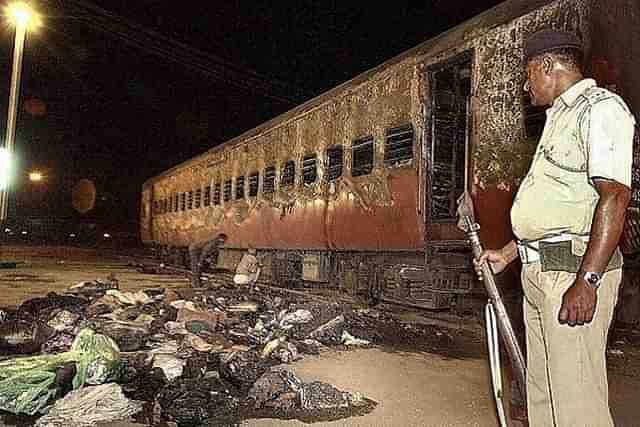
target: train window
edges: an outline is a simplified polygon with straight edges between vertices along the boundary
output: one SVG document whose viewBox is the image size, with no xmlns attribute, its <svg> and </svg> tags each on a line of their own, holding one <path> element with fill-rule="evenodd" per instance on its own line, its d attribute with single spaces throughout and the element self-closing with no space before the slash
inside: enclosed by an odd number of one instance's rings
<svg viewBox="0 0 640 427">
<path fill-rule="evenodd" d="M 295 161 L 291 160 L 286 162 L 282 171 L 281 183 L 281 187 L 289 187 L 294 185 L 295 181 Z"/>
<path fill-rule="evenodd" d="M 181 211 L 185 211 L 186 207 L 186 193 L 182 192 L 184 193 L 181 193 L 180 208 Z"/>
<path fill-rule="evenodd" d="M 193 209 L 194 196 L 194 192 L 193 191 L 189 191 L 188 193 L 187 200 L 187 209 L 191 210 L 192 209 Z"/>
<path fill-rule="evenodd" d="M 275 184 L 276 170 L 275 166 L 271 166 L 266 168 L 264 173 L 263 184 L 263 194 L 272 194 L 275 190 Z"/>
<path fill-rule="evenodd" d="M 355 177 L 367 175 L 372 172 L 374 160 L 374 139 L 371 135 L 370 136 L 354 141 L 352 147 L 352 176 Z"/>
<path fill-rule="evenodd" d="M 175 194 L 174 197 L 174 212 L 178 212 L 179 210 L 179 194 Z"/>
<path fill-rule="evenodd" d="M 316 182 L 317 176 L 317 154 L 313 154 L 308 156 L 304 157 L 303 162 L 303 169 L 302 173 L 303 177 L 303 184 L 308 185 Z"/>
<path fill-rule="evenodd" d="M 244 198 L 245 188 L 245 176 L 238 176 L 240 177 L 236 177 L 236 188 L 235 199 L 237 200 L 242 199 Z"/>
<path fill-rule="evenodd" d="M 231 200 L 232 186 L 232 180 L 228 180 L 224 182 L 223 197 L 224 202 L 227 202 Z"/>
<path fill-rule="evenodd" d="M 167 213 L 168 209 L 167 208 L 167 204 L 168 200 L 167 199 L 163 199 L 163 205 L 162 212 L 163 214 Z"/>
<path fill-rule="evenodd" d="M 202 190 L 199 188 L 198 188 L 195 193 L 195 204 L 194 208 L 198 209 L 199 208 L 201 207 L 202 199 Z"/>
<path fill-rule="evenodd" d="M 249 177 L 249 197 L 253 197 L 257 196 L 259 188 L 259 172 L 253 172 Z"/>
<path fill-rule="evenodd" d="M 388 167 L 410 163 L 413 158 L 414 132 L 411 124 L 408 125 L 386 130 L 386 136 L 384 158 L 384 165 Z"/>
<path fill-rule="evenodd" d="M 203 206 L 206 207 L 210 206 L 211 202 L 211 186 L 206 186 L 204 190 L 204 193 Z"/>
<path fill-rule="evenodd" d="M 221 200 L 221 186 L 220 182 L 218 182 L 214 185 L 213 198 L 213 205 L 217 206 L 218 205 L 220 204 Z"/>
<path fill-rule="evenodd" d="M 335 180 L 341 176 L 342 176 L 343 164 L 343 146 L 339 145 L 327 149 L 327 179 L 331 181 Z"/>
</svg>

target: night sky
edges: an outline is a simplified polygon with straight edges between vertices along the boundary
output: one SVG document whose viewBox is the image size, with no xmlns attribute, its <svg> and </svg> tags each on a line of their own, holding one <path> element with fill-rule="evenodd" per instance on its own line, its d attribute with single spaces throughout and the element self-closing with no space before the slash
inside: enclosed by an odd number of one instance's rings
<svg viewBox="0 0 640 427">
<path fill-rule="evenodd" d="M 23 70 L 21 100 L 17 126 L 16 149 L 20 164 L 10 215 L 15 218 L 38 217 L 66 218 L 78 222 L 93 221 L 120 231 L 136 231 L 141 183 L 158 173 L 258 125 L 499 3 L 495 0 L 437 0 L 417 2 L 384 2 L 231 0 L 207 3 L 170 0 L 52 0 L 34 3 L 44 16 L 44 27 L 28 35 Z M 0 26 L 0 72 L 6 82 L 0 81 L 0 128 L 4 136 L 13 44 L 13 29 L 7 24 Z M 96 208 L 82 216 L 71 207 L 71 189 L 82 178 L 92 179 L 97 189 Z M 26 173 L 34 168 L 45 172 L 45 181 L 36 185 L 28 182 Z"/>
</svg>

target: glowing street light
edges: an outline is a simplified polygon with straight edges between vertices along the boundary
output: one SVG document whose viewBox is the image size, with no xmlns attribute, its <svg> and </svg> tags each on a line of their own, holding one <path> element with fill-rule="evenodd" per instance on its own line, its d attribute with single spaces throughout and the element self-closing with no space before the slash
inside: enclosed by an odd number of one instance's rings
<svg viewBox="0 0 640 427">
<path fill-rule="evenodd" d="M 43 179 L 43 174 L 37 171 L 33 171 L 29 173 L 29 180 L 32 182 L 41 182 Z"/>
<path fill-rule="evenodd" d="M 17 109 L 19 94 L 24 44 L 27 30 L 32 29 L 38 26 L 40 21 L 36 13 L 31 9 L 27 3 L 21 2 L 9 5 L 6 9 L 5 14 L 10 21 L 15 27 L 15 39 L 13 65 L 9 103 L 7 125 L 4 147 L 10 156 L 12 152 L 15 138 L 15 133 Z M 0 191 L 0 221 L 6 220 L 8 207 L 8 194 L 7 181 Z"/>
</svg>

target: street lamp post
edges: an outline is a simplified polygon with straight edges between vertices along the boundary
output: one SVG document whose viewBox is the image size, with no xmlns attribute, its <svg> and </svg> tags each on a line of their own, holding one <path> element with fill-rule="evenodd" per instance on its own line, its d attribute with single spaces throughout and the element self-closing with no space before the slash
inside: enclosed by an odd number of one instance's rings
<svg viewBox="0 0 640 427">
<path fill-rule="evenodd" d="M 25 3 L 16 3 L 8 7 L 7 14 L 15 26 L 15 36 L 13 66 L 9 101 L 7 125 L 4 147 L 9 156 L 12 156 L 15 137 L 15 133 L 18 101 L 19 97 L 20 83 L 24 45 L 27 29 L 35 24 L 36 20 L 36 16 L 29 6 Z M 7 220 L 8 206 L 8 199 L 9 187 L 7 178 L 4 186 L 0 191 L 0 222 Z"/>
</svg>

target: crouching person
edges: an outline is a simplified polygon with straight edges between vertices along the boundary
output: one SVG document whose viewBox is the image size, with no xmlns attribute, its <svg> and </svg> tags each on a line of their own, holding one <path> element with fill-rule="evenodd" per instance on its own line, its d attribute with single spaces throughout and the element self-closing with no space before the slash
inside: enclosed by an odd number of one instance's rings
<svg viewBox="0 0 640 427">
<path fill-rule="evenodd" d="M 192 275 L 192 287 L 201 287 L 201 275 L 202 269 L 207 257 L 212 256 L 217 257 L 219 249 L 223 246 L 228 237 L 225 233 L 219 233 L 215 239 L 205 242 L 194 243 L 189 246 L 189 251 Z"/>
<path fill-rule="evenodd" d="M 259 276 L 261 269 L 261 265 L 257 258 L 257 252 L 255 248 L 249 247 L 246 253 L 244 254 L 236 268 L 236 271 L 233 280 L 236 285 L 248 285 L 251 291 L 255 288 L 255 284 Z"/>
</svg>

